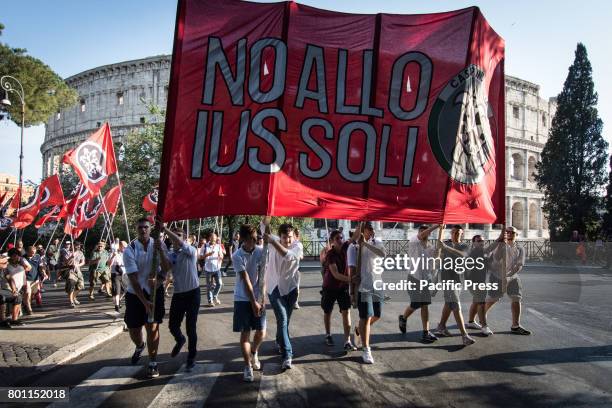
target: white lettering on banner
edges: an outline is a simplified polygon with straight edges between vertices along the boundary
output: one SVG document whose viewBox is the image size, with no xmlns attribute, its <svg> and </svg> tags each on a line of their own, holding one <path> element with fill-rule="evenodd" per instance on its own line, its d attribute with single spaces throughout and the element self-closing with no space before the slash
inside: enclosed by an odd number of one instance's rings
<svg viewBox="0 0 612 408">
<path fill-rule="evenodd" d="M 282 135 L 289 127 L 286 114 L 280 107 L 267 107 L 255 113 L 249 108 L 241 112 L 237 135 L 223 134 L 224 111 L 206 110 L 205 105 L 215 107 L 215 91 L 226 91 L 234 107 L 245 107 L 245 92 L 254 104 L 267 104 L 281 100 L 286 88 L 288 48 L 282 40 L 277 38 L 261 38 L 249 46 L 246 38 L 239 39 L 235 45 L 235 57 L 231 63 L 221 38 L 210 36 L 208 42 L 203 85 L 202 106 L 196 113 L 197 120 L 191 167 L 191 178 L 203 178 L 205 173 L 229 175 L 238 171 L 245 165 L 254 172 L 267 174 L 281 171 L 286 161 L 286 149 Z M 394 132 L 390 124 L 373 125 L 370 120 L 374 118 L 384 119 L 385 110 L 373 105 L 375 54 L 373 50 L 361 51 L 362 71 L 359 106 L 346 103 L 348 49 L 337 49 L 338 59 L 334 85 L 326 76 L 325 49 L 319 46 L 307 44 L 293 103 L 294 108 L 303 109 L 307 99 L 315 103 L 319 114 L 330 114 L 327 84 L 335 91 L 335 115 L 363 115 L 365 120 L 351 120 L 336 130 L 329 120 L 319 117 L 305 118 L 300 125 L 300 140 L 298 156 L 298 170 L 302 176 L 312 179 L 322 179 L 335 169 L 342 178 L 351 183 L 366 183 L 376 174 L 377 184 L 392 186 L 410 186 L 419 132 L 419 127 L 409 127 L 404 135 Z M 394 120 L 412 121 L 424 114 L 429 99 L 433 70 L 430 58 L 421 52 L 409 51 L 397 57 L 392 66 L 388 89 L 387 107 Z M 401 85 L 405 71 L 412 64 L 418 68 L 419 75 L 411 80 L 418 89 L 416 99 L 409 110 L 402 106 L 402 96 L 406 91 Z M 263 140 L 272 149 L 273 159 L 265 161 L 260 158 L 260 146 L 249 145 L 249 140 Z M 221 146 L 235 145 L 234 158 L 226 157 L 220 159 Z M 273 61 L 262 61 L 266 49 L 272 49 Z M 261 76 L 262 65 L 274 67 L 268 75 Z M 400 169 L 401 174 L 390 175 L 389 168 Z M 332 141 L 335 150 L 324 147 Z M 222 138 L 230 138 L 234 143 L 223 142 Z M 264 86 L 261 81 L 272 82 Z M 391 153 L 390 141 L 394 141 Z M 248 136 L 249 130 L 255 137 Z"/>
</svg>

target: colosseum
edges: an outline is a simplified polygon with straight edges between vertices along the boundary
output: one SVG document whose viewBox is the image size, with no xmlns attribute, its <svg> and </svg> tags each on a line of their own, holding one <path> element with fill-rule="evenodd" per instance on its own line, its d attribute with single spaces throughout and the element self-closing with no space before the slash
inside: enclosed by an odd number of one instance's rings
<svg viewBox="0 0 612 408">
<path fill-rule="evenodd" d="M 128 133 L 156 119 L 148 110 L 149 104 L 166 107 L 171 60 L 170 55 L 160 55 L 137 60 L 128 61 L 97 67 L 67 78 L 66 82 L 79 93 L 79 102 L 73 107 L 59 111 L 47 121 L 44 143 L 41 147 L 43 162 L 43 177 L 57 173 L 64 153 L 84 139 L 106 121 L 110 123 L 116 145 L 120 145 Z M 547 222 L 542 211 L 543 194 L 538 190 L 534 180 L 535 167 L 547 138 L 549 129 L 556 107 L 555 98 L 545 99 L 540 97 L 538 85 L 518 78 L 506 76 L 506 161 L 507 187 L 506 192 L 507 222 L 520 230 L 520 240 L 540 240 L 548 238 Z M 377 222 L 375 226 L 384 239 L 402 239 L 413 236 L 417 225 L 410 223 L 397 224 Z M 466 239 L 478 233 L 486 239 L 496 238 L 500 232 L 490 225 L 470 224 L 466 226 Z M 313 229 L 307 232 L 314 237 L 324 235 L 325 224 L 324 220 L 315 220 Z M 328 227 L 342 227 L 348 231 L 354 223 L 346 220 L 327 220 Z"/>
</svg>

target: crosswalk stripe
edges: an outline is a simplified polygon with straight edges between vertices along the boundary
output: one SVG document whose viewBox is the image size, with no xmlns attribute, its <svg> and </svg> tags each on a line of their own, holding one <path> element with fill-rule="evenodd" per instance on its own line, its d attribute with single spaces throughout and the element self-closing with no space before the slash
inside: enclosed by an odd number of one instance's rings
<svg viewBox="0 0 612 408">
<path fill-rule="evenodd" d="M 196 364 L 194 368 L 189 372 L 185 372 L 185 364 L 175 373 L 173 377 L 163 388 L 148 407 L 201 407 L 208 397 L 217 379 L 223 368 L 223 364 Z"/>
<path fill-rule="evenodd" d="M 308 400 L 306 392 L 306 382 L 304 373 L 298 366 L 294 365 L 292 369 L 282 372 L 280 365 L 277 363 L 265 363 L 263 368 L 256 408 L 280 408 L 281 406 L 276 396 L 282 395 L 283 399 L 282 406 L 290 406 L 293 408 L 308 407 Z"/>
<path fill-rule="evenodd" d="M 119 388 L 123 385 L 134 381 L 133 376 L 143 367 L 139 366 L 108 366 L 99 370 L 71 390 L 69 396 L 69 404 L 71 408 L 94 408 L 99 406 Z M 48 406 L 54 408 L 65 407 L 67 403 L 57 402 Z"/>
</svg>

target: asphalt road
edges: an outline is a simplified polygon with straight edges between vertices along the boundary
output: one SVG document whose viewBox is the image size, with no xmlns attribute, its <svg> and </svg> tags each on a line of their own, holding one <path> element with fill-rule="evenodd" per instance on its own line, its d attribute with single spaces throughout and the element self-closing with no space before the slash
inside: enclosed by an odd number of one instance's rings
<svg viewBox="0 0 612 408">
<path fill-rule="evenodd" d="M 161 376 L 153 380 L 146 380 L 144 366 L 130 367 L 128 359 L 134 349 L 128 335 L 124 333 L 70 364 L 38 377 L 29 386 L 71 386 L 71 407 L 119 407 L 176 406 L 271 407 L 333 406 L 372 407 L 405 406 L 430 407 L 612 406 L 612 313 L 612 275 L 596 268 L 577 268 L 546 266 L 538 267 L 530 266 L 523 271 L 524 297 L 523 325 L 533 331 L 533 336 L 517 336 L 510 334 L 510 304 L 507 299 L 494 307 L 489 316 L 490 327 L 496 332 L 492 337 L 483 338 L 475 331 L 476 344 L 464 348 L 455 325 L 448 326 L 455 335 L 430 345 L 420 344 L 420 319 L 417 313 L 409 319 L 407 335 L 399 334 L 396 319 L 408 302 L 396 293 L 384 305 L 382 319 L 373 326 L 372 347 L 375 365 L 362 365 L 359 351 L 346 354 L 342 351 L 341 321 L 339 313 L 334 313 L 332 323 L 336 347 L 324 345 L 322 314 L 320 307 L 320 275 L 315 268 L 303 273 L 300 300 L 301 309 L 295 311 L 290 326 L 294 348 L 294 369 L 281 374 L 273 339 L 276 331 L 274 313 L 268 308 L 268 334 L 260 352 L 264 372 L 257 372 L 254 383 L 243 383 L 242 376 L 243 365 L 236 334 L 231 332 L 233 288 L 234 278 L 225 278 L 221 297 L 222 305 L 211 308 L 201 307 L 198 324 L 199 346 L 198 363 L 194 373 L 182 373 L 187 348 L 174 360 L 168 355 L 174 343 L 165 323 L 162 330 L 159 361 Z M 431 315 L 434 328 L 439 318 L 441 306 L 439 301 L 432 304 Z M 464 293 L 463 308 L 465 317 L 469 306 L 469 296 Z M 356 314 L 353 310 L 352 319 L 356 323 Z"/>
</svg>

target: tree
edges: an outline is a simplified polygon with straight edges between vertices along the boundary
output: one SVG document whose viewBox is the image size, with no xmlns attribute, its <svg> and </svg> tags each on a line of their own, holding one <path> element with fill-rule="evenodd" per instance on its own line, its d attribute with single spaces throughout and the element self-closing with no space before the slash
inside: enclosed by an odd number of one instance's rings
<svg viewBox="0 0 612 408">
<path fill-rule="evenodd" d="M 604 236 L 608 236 L 612 235 L 612 156 L 610 156 L 610 168 L 608 180 L 607 190 L 605 200 L 605 212 L 603 218 L 602 229 L 601 229 Z"/>
<path fill-rule="evenodd" d="M 78 95 L 76 91 L 68 87 L 61 77 L 40 60 L 26 54 L 27 50 L 20 48 L 13 48 L 6 44 L 0 42 L 0 77 L 10 75 L 16 78 L 22 84 L 25 95 L 25 125 L 30 126 L 44 123 L 49 117 L 60 109 L 67 107 L 75 103 Z M 8 109 L 11 118 L 17 125 L 21 125 L 21 103 L 13 97 L 12 104 Z M 0 37 L 4 27 L 0 23 Z M 18 88 L 17 84 L 13 83 L 14 87 Z"/>
<path fill-rule="evenodd" d="M 602 136 L 602 123 L 596 107 L 598 96 L 594 89 L 591 65 L 584 45 L 579 43 L 575 52 L 575 59 L 571 66 L 562 91 L 557 97 L 557 110 L 553 120 L 548 139 L 542 152 L 541 162 L 537 164 L 536 180 L 545 197 L 544 210 L 548 217 L 551 240 L 567 240 L 572 230 L 589 233 L 595 228 L 599 218 L 597 213 L 602 194 L 601 187 L 608 181 L 605 168 L 608 157 L 607 152 L 608 145 Z"/>
</svg>

